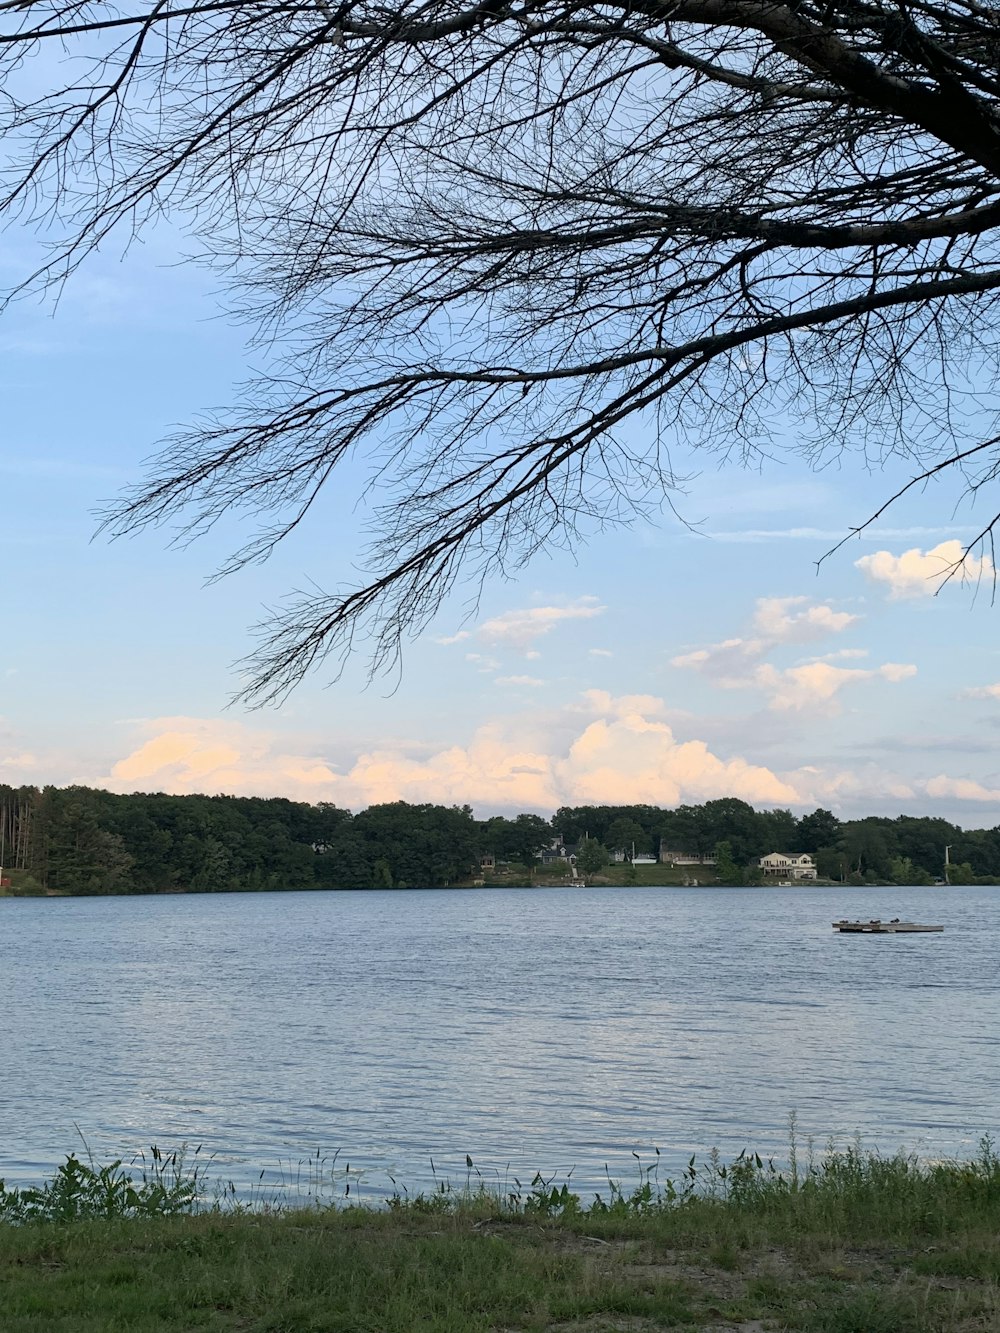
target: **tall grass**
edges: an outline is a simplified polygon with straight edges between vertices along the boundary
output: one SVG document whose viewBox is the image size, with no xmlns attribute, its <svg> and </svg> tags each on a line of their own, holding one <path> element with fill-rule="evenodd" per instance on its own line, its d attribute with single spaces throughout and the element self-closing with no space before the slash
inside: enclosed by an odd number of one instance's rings
<svg viewBox="0 0 1000 1333">
<path fill-rule="evenodd" d="M 212 1186 L 209 1165 L 200 1150 L 164 1153 L 155 1146 L 126 1166 L 121 1159 L 103 1165 L 70 1154 L 52 1178 L 35 1187 L 9 1188 L 0 1180 L 0 1223 L 65 1222 L 97 1218 L 153 1218 L 192 1212 L 275 1214 L 300 1210 L 348 1210 L 358 1207 L 383 1211 L 545 1219 L 586 1223 L 655 1217 L 685 1226 L 726 1218 L 748 1224 L 757 1220 L 788 1229 L 857 1236 L 940 1235 L 956 1227 L 1000 1223 L 1000 1158 L 990 1137 L 982 1138 L 977 1154 L 969 1160 L 927 1162 L 903 1153 L 885 1157 L 856 1145 L 799 1158 L 793 1128 L 786 1163 L 748 1151 L 725 1163 L 716 1151 L 700 1164 L 693 1155 L 678 1178 L 661 1176 L 659 1152 L 646 1164 L 636 1155 L 630 1184 L 607 1173 L 605 1188 L 586 1197 L 573 1187 L 571 1177 L 560 1179 L 538 1173 L 525 1182 L 515 1175 L 484 1176 L 469 1155 L 465 1177 L 456 1183 L 440 1177 L 432 1190 L 412 1194 L 390 1177 L 391 1192 L 358 1201 L 356 1172 L 318 1154 L 282 1171 L 282 1187 L 259 1187 L 247 1195 L 230 1182 Z"/>
<path fill-rule="evenodd" d="M 199 1200 L 204 1172 L 200 1163 L 188 1157 L 183 1149 L 165 1155 L 155 1145 L 126 1168 L 120 1158 L 103 1165 L 69 1154 L 52 1178 L 34 1187 L 10 1188 L 0 1179 L 0 1224 L 67 1222 L 95 1219 L 125 1219 L 164 1217 L 192 1211 Z M 200 1148 L 191 1157 L 197 1159 Z"/>
<path fill-rule="evenodd" d="M 284 1196 L 262 1189 L 250 1200 L 230 1183 L 212 1189 L 201 1156 L 155 1150 L 128 1165 L 69 1157 L 49 1181 L 37 1187 L 0 1190 L 0 1327 L 4 1333 L 194 1333 L 413 1333 L 475 1333 L 653 1329 L 780 1329 L 798 1333 L 983 1333 L 1000 1328 L 1000 1158 L 986 1138 L 969 1161 L 927 1162 L 902 1154 L 885 1158 L 858 1145 L 819 1153 L 793 1145 L 783 1164 L 748 1152 L 726 1163 L 715 1153 L 666 1179 L 659 1160 L 635 1161 L 626 1184 L 609 1173 L 604 1189 L 584 1196 L 569 1178 L 490 1176 L 467 1157 L 464 1175 L 413 1195 L 394 1183 L 388 1197 L 357 1202 L 357 1170 L 318 1153 L 283 1171 Z"/>
</svg>

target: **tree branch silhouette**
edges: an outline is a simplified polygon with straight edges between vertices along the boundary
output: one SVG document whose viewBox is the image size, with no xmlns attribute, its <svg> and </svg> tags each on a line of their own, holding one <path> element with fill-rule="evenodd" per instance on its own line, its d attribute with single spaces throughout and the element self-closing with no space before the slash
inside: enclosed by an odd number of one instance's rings
<svg viewBox="0 0 1000 1333">
<path fill-rule="evenodd" d="M 394 663 L 404 638 L 425 626 L 455 584 L 519 569 L 539 551 L 653 511 L 678 483 L 669 459 L 676 440 L 714 455 L 752 458 L 787 447 L 818 461 L 843 448 L 911 458 L 922 481 L 980 458 L 976 488 L 996 480 L 1000 245 L 1000 12 L 973 0 L 610 0 L 273 2 L 136 0 L 117 9 L 83 0 L 5 0 L 0 5 L 0 123 L 9 152 L 0 176 L 0 212 L 47 227 L 47 258 L 9 295 L 65 282 L 109 236 L 138 235 L 164 212 L 178 220 L 228 279 L 233 307 L 273 352 L 272 368 L 237 402 L 167 442 L 145 479 L 102 515 L 113 536 L 178 521 L 187 541 L 234 512 L 257 526 L 220 573 L 264 559 L 293 528 L 322 514 L 324 494 L 350 457 L 367 460 L 376 501 L 360 577 L 294 595 L 265 626 L 244 697 L 276 702 L 316 663 L 366 644 L 373 671 Z"/>
</svg>

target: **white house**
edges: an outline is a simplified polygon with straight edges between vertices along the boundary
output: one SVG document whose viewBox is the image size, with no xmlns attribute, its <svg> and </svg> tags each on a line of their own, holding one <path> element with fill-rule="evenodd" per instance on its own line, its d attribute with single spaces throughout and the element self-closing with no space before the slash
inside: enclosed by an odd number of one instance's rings
<svg viewBox="0 0 1000 1333">
<path fill-rule="evenodd" d="M 659 858 L 661 862 L 678 866 L 693 865 L 700 865 L 713 866 L 717 864 L 717 857 L 713 854 L 701 854 L 669 849 L 661 847 Z"/>
<path fill-rule="evenodd" d="M 766 878 L 774 878 L 788 880 L 815 880 L 817 876 L 816 864 L 809 853 L 785 853 L 773 852 L 759 858 L 758 864 Z"/>
</svg>

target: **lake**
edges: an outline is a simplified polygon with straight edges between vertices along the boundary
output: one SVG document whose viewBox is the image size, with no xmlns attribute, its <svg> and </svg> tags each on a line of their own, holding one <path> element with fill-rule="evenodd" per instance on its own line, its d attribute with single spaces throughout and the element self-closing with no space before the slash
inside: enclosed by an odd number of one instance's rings
<svg viewBox="0 0 1000 1333">
<path fill-rule="evenodd" d="M 926 1156 L 969 1155 L 1000 1119 L 1000 888 L 499 890 L 195 895 L 83 899 L 0 899 L 0 999 L 3 1079 L 0 1085 L 0 1175 L 10 1184 L 38 1180 L 85 1140 L 97 1158 L 186 1142 L 215 1157 L 211 1178 L 247 1189 L 304 1188 L 310 1155 L 351 1170 L 352 1193 L 376 1199 L 391 1191 L 390 1174 L 412 1190 L 465 1179 L 468 1153 L 486 1178 L 567 1174 L 587 1193 L 611 1174 L 628 1182 L 659 1147 L 662 1176 L 716 1146 L 729 1158 L 745 1147 L 785 1156 L 789 1113 L 796 1113 L 799 1139 L 853 1141 L 889 1154 L 901 1147 Z M 944 935 L 840 937 L 829 924 L 844 915 L 943 922 Z"/>
</svg>

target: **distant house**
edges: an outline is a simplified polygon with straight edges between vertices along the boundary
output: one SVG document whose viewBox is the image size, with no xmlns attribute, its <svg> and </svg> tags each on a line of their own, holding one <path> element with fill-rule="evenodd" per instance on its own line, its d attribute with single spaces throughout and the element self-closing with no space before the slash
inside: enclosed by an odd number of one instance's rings
<svg viewBox="0 0 1000 1333">
<path fill-rule="evenodd" d="M 788 880 L 815 880 L 817 876 L 817 868 L 811 855 L 806 853 L 785 853 L 773 852 L 759 858 L 758 865 L 766 879 L 773 878 Z"/>
<path fill-rule="evenodd" d="M 659 857 L 660 862 L 679 866 L 694 865 L 700 865 L 713 866 L 717 864 L 717 857 L 713 854 L 701 854 L 669 849 L 661 846 Z"/>
<path fill-rule="evenodd" d="M 480 869 L 484 870 L 489 869 L 494 869 L 496 865 L 495 855 L 489 852 L 480 856 L 479 861 Z"/>
<path fill-rule="evenodd" d="M 557 838 L 552 840 L 547 846 L 536 853 L 536 858 L 544 864 L 549 864 L 559 861 L 575 864 L 576 859 L 575 852 L 571 847 Z"/>
</svg>

